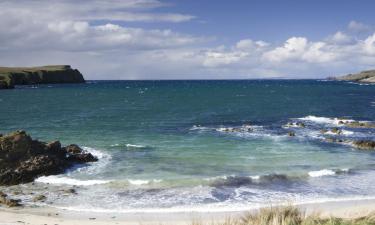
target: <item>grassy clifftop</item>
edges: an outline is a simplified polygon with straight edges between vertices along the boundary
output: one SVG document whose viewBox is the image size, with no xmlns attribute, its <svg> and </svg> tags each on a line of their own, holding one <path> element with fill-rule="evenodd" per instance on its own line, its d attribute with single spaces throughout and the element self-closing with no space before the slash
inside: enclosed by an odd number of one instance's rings
<svg viewBox="0 0 375 225">
<path fill-rule="evenodd" d="M 68 65 L 49 65 L 51 66 L 31 67 L 0 67 L 0 89 L 14 88 L 15 85 L 25 85 L 40 84 L 63 83 L 81 83 L 85 82 L 85 81 L 82 75 L 77 69 L 73 69 Z"/>
</svg>

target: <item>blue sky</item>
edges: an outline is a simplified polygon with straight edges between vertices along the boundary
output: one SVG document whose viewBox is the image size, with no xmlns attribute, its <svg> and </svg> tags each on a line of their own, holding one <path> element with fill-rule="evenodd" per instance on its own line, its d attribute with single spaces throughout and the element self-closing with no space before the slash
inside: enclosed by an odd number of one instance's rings
<svg viewBox="0 0 375 225">
<path fill-rule="evenodd" d="M 304 36 L 308 37 L 312 40 L 318 40 L 323 38 L 332 33 L 332 31 L 345 29 L 347 25 L 350 21 L 359 21 L 366 24 L 372 24 L 375 18 L 373 11 L 375 7 L 375 2 L 367 0 L 359 1 L 339 0 L 334 0 L 324 1 L 320 0 L 308 1 L 304 0 L 300 1 L 294 0 L 244 0 L 228 1 L 201 0 L 199 1 L 165 1 L 171 6 L 161 8 L 155 12 L 167 12 L 171 10 L 176 12 L 197 16 L 190 22 L 169 24 L 167 23 L 124 23 L 124 25 L 133 26 L 141 26 L 147 28 L 151 28 L 172 29 L 179 32 L 189 33 L 195 35 L 214 36 L 220 41 L 231 43 L 241 39 L 249 38 L 258 39 L 274 42 L 282 42 L 292 36 Z"/>
<path fill-rule="evenodd" d="M 88 79 L 243 79 L 266 78 L 317 78 L 375 68 L 375 30 L 374 1 L 335 0 L 327 1 L 258 0 L 216 1 L 212 0 L 190 1 L 136 0 L 33 0 L 0 0 L 0 62 L 6 66 L 57 64 L 69 64 L 80 69 Z"/>
</svg>

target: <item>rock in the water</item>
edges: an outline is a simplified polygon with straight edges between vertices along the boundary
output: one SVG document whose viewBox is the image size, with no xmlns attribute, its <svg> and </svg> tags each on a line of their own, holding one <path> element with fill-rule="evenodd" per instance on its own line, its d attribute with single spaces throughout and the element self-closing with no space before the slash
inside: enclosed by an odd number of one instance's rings
<svg viewBox="0 0 375 225">
<path fill-rule="evenodd" d="M 46 196 L 42 195 L 38 195 L 36 196 L 32 199 L 34 203 L 35 202 L 40 201 L 45 201 L 47 199 Z"/>
<path fill-rule="evenodd" d="M 0 137 L 0 185 L 14 185 L 22 183 L 32 182 L 37 177 L 45 175 L 53 175 L 61 173 L 76 163 L 84 163 L 97 161 L 97 158 L 90 153 L 84 151 L 76 145 L 71 145 L 67 147 L 61 147 L 60 142 L 56 141 L 47 144 L 33 139 L 24 131 L 17 131 Z"/>
<path fill-rule="evenodd" d="M 330 137 L 329 137 L 325 138 L 326 143 L 327 142 L 338 143 L 348 143 L 348 140 L 346 140 Z"/>
<path fill-rule="evenodd" d="M 305 128 L 306 126 L 304 123 L 300 122 L 289 122 L 285 125 L 283 126 L 286 127 L 296 127 Z"/>
<path fill-rule="evenodd" d="M 68 156 L 67 156 L 69 160 L 74 161 L 78 163 L 83 163 L 97 161 L 97 158 L 96 158 L 91 154 L 82 150 L 78 145 L 72 144 L 70 145 L 69 145 L 64 148 L 67 153 Z"/>
<path fill-rule="evenodd" d="M 370 122 L 366 122 L 352 121 L 353 122 L 349 122 L 343 123 L 344 125 L 352 128 L 375 128 L 375 123 Z"/>
<path fill-rule="evenodd" d="M 331 132 L 335 134 L 341 135 L 342 134 L 342 130 L 338 129 L 340 128 L 335 127 L 331 129 Z"/>
<path fill-rule="evenodd" d="M 12 199 L 8 197 L 5 193 L 0 191 L 0 204 L 3 205 L 10 207 L 17 207 L 22 205 L 20 203 L 21 201 L 17 199 Z"/>
<path fill-rule="evenodd" d="M 77 191 L 75 189 L 71 188 L 70 189 L 62 190 L 64 193 L 69 194 L 77 194 Z"/>
<path fill-rule="evenodd" d="M 291 131 L 289 131 L 288 134 L 288 136 L 293 137 L 295 136 L 295 132 Z"/>
<path fill-rule="evenodd" d="M 360 149 L 369 150 L 375 150 L 375 141 L 369 140 L 358 140 L 360 141 L 355 141 L 354 140 L 353 145 L 356 147 Z"/>
</svg>

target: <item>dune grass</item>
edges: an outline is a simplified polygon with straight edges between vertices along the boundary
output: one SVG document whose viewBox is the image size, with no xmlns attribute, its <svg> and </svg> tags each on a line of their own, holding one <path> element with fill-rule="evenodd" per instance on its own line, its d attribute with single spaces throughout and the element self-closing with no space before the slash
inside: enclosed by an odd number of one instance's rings
<svg viewBox="0 0 375 225">
<path fill-rule="evenodd" d="M 209 225 L 375 225 L 375 214 L 372 214 L 365 217 L 353 219 L 332 218 L 321 218 L 318 214 L 314 215 L 306 215 L 304 211 L 292 206 L 286 206 L 284 207 L 273 207 L 261 209 L 255 212 L 246 214 L 240 218 L 234 219 L 228 218 L 223 222 L 206 224 Z M 190 225 L 207 225 L 202 223 L 198 222 L 194 222 Z"/>
</svg>

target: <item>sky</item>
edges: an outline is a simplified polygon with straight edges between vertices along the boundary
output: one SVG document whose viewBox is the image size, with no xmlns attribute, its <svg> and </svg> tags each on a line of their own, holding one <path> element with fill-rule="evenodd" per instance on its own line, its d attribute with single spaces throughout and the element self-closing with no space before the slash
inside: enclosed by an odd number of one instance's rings
<svg viewBox="0 0 375 225">
<path fill-rule="evenodd" d="M 312 78 L 320 79 L 330 76 L 347 74 L 375 68 L 375 1 L 359 0 L 231 0 L 104 0 L 0 0 L 0 66 L 30 66 L 68 64 L 80 70 L 88 80 L 133 79 L 250 79 L 289 78 L 293 79 Z"/>
</svg>

